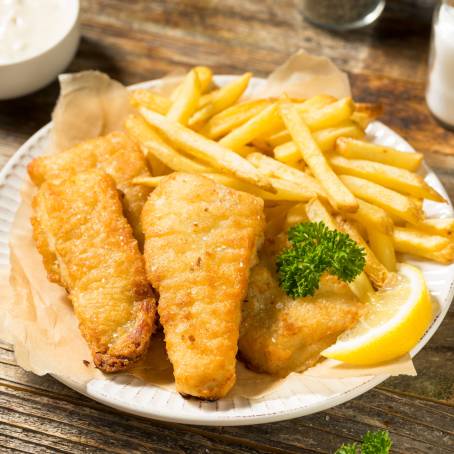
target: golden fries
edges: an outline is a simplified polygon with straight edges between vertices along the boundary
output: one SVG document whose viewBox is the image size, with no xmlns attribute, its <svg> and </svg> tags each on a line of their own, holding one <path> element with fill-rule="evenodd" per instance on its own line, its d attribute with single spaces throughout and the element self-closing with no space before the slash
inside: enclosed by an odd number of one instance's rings
<svg viewBox="0 0 454 454">
<path fill-rule="evenodd" d="M 423 257 L 437 262 L 446 264 L 451 263 L 454 259 L 454 243 L 449 239 L 443 236 L 431 235 L 412 228 L 395 227 L 393 236 L 395 248 L 399 252 L 411 254 Z"/>
<path fill-rule="evenodd" d="M 205 66 L 198 66 L 193 69 L 196 74 L 200 84 L 200 89 L 201 93 L 203 93 L 207 92 L 210 87 L 212 83 L 212 78 L 213 74 L 211 69 Z"/>
<path fill-rule="evenodd" d="M 276 192 L 271 182 L 246 160 L 230 150 L 202 136 L 178 123 L 176 123 L 161 115 L 141 107 L 140 112 L 146 121 L 163 133 L 170 141 L 187 153 L 203 161 L 207 162 L 213 167 L 232 174 L 240 179 L 256 185 L 265 191 Z"/>
<path fill-rule="evenodd" d="M 385 234 L 374 229 L 370 228 L 371 229 L 367 229 L 370 248 L 381 263 L 386 267 L 388 271 L 392 272 L 396 272 L 396 261 L 393 238 L 392 236 Z"/>
<path fill-rule="evenodd" d="M 198 107 L 200 109 L 213 101 L 218 94 L 219 93 L 219 89 L 215 89 L 217 90 L 214 90 L 201 96 L 199 100 Z"/>
<path fill-rule="evenodd" d="M 388 272 L 384 265 L 380 262 L 355 227 L 355 226 L 340 216 L 337 216 L 335 219 L 339 229 L 347 234 L 364 249 L 365 253 L 366 264 L 364 270 L 369 278 L 372 282 L 375 288 L 383 287 L 388 278 Z"/>
<path fill-rule="evenodd" d="M 376 162 L 364 160 L 348 159 L 341 156 L 335 156 L 330 159 L 331 165 L 336 172 L 363 178 L 399 192 L 419 198 L 422 198 L 439 202 L 445 202 L 444 198 L 426 183 L 422 177 L 407 170 Z"/>
<path fill-rule="evenodd" d="M 171 106 L 171 100 L 150 90 L 146 89 L 137 89 L 129 92 L 129 100 L 131 105 L 136 108 L 145 107 L 149 109 L 157 112 L 164 115 L 167 113 Z"/>
<path fill-rule="evenodd" d="M 212 81 L 212 72 L 210 68 L 203 66 L 196 66 L 188 73 L 193 72 L 197 78 L 199 82 L 199 89 L 201 94 L 205 93 L 211 85 Z M 183 89 L 184 81 L 187 76 L 186 76 L 182 83 L 178 85 L 171 95 L 170 100 L 174 103 L 177 97 L 181 97 L 181 90 Z"/>
<path fill-rule="evenodd" d="M 426 219 L 416 225 L 415 227 L 427 233 L 449 237 L 451 237 L 454 231 L 454 218 L 442 218 L 440 219 Z"/>
<path fill-rule="evenodd" d="M 336 142 L 336 151 L 343 156 L 347 158 L 368 160 L 390 165 L 414 172 L 418 169 L 424 156 L 420 153 L 399 151 L 392 148 L 374 144 L 352 138 L 340 137 Z"/>
<path fill-rule="evenodd" d="M 212 101 L 207 104 L 193 114 L 189 121 L 189 126 L 193 128 L 200 128 L 209 118 L 234 104 L 241 96 L 247 87 L 252 74 L 251 73 L 247 73 L 232 82 L 218 90 Z"/>
<path fill-rule="evenodd" d="M 267 192 L 250 184 L 246 183 L 228 175 L 218 174 L 205 174 L 206 176 L 211 178 L 220 183 L 235 189 L 251 193 L 266 200 L 273 201 L 292 201 L 296 202 L 307 201 L 313 197 L 313 193 L 307 191 L 291 182 L 273 178 L 269 178 L 274 188 L 274 193 Z"/>
<path fill-rule="evenodd" d="M 142 117 L 136 114 L 130 114 L 125 121 L 125 128 L 128 134 L 133 140 L 139 144 L 143 153 L 146 157 L 151 171 L 151 174 L 155 176 L 169 173 L 173 167 L 167 165 L 165 161 L 159 156 L 154 153 L 149 153 L 149 149 L 142 145 L 148 140 L 157 138 L 157 140 L 162 140 L 157 135 L 157 133 L 144 121 Z"/>
<path fill-rule="evenodd" d="M 307 126 L 304 122 L 293 104 L 287 101 L 281 101 L 279 107 L 282 118 L 294 141 L 296 143 L 303 158 L 318 181 L 325 190 L 335 208 L 349 212 L 355 212 L 358 208 L 358 203 L 353 195 L 342 183 L 329 165 L 326 159 L 315 142 Z"/>
<path fill-rule="evenodd" d="M 255 138 L 259 136 L 270 127 L 274 123 L 281 121 L 278 113 L 277 104 L 271 104 L 255 116 L 251 118 L 245 123 L 233 130 L 219 141 L 220 144 L 235 151 L 239 152 L 240 155 L 241 147 L 250 142 Z"/>
<path fill-rule="evenodd" d="M 367 180 L 349 175 L 339 175 L 340 179 L 355 196 L 384 209 L 384 210 L 413 224 L 417 223 L 423 219 L 423 214 L 411 199 L 397 192 Z"/>
<path fill-rule="evenodd" d="M 220 138 L 258 114 L 271 104 L 271 101 L 264 99 L 259 99 L 257 100 L 246 101 L 234 105 L 213 116 L 200 131 L 200 133 L 211 139 L 215 140 Z"/>
<path fill-rule="evenodd" d="M 189 119 L 196 109 L 197 109 L 199 100 L 201 93 L 201 86 L 199 79 L 195 70 L 191 70 L 186 76 L 182 83 L 179 87 L 177 95 L 175 96 L 172 104 L 167 113 L 167 117 L 184 125 L 187 125 Z"/>
<path fill-rule="evenodd" d="M 175 150 L 159 136 L 157 132 L 139 115 L 130 115 L 125 123 L 125 127 L 129 134 L 139 143 L 144 154 L 149 158 L 154 157 L 158 163 L 162 163 L 166 166 L 164 170 L 160 169 L 155 169 L 155 163 L 151 163 L 154 176 L 162 175 L 170 170 L 192 173 L 200 173 L 213 171 L 209 166 L 196 162 L 182 155 Z"/>
<path fill-rule="evenodd" d="M 344 124 L 336 127 L 319 130 L 313 133 L 313 137 L 321 150 L 321 151 L 325 152 L 333 150 L 337 139 L 340 137 L 350 137 L 361 138 L 364 136 L 364 132 L 356 125 L 349 121 Z M 296 145 L 293 141 L 291 141 L 275 147 L 273 151 L 275 158 L 280 161 L 290 164 L 297 162 L 301 157 L 301 156 Z"/>
<path fill-rule="evenodd" d="M 330 102 L 319 108 L 313 108 L 313 98 L 312 98 L 300 104 L 294 104 L 298 112 L 310 130 L 315 131 L 336 126 L 350 119 L 352 112 L 353 114 L 354 105 L 351 98 L 344 98 L 335 102 Z M 272 129 L 277 129 L 278 131 L 267 138 L 267 141 L 272 148 L 274 144 L 281 144 L 291 140 L 291 134 L 287 131 L 279 131 L 282 127 L 277 124 Z"/>
<path fill-rule="evenodd" d="M 327 196 L 325 191 L 321 186 L 314 178 L 299 170 L 288 166 L 277 161 L 261 153 L 252 153 L 247 156 L 247 158 L 250 162 L 265 175 L 278 178 L 295 183 L 313 194 L 313 197 L 319 196 L 319 197 L 327 201 Z"/>
<path fill-rule="evenodd" d="M 359 209 L 354 213 L 345 213 L 346 216 L 356 221 L 366 228 L 371 228 L 388 235 L 391 235 L 393 231 L 393 221 L 386 211 L 379 207 L 364 201 L 365 200 L 358 199 Z"/>
<path fill-rule="evenodd" d="M 317 199 L 313 199 L 306 204 L 306 214 L 308 219 L 312 222 L 324 222 L 327 227 L 332 230 L 336 230 L 337 228 L 336 222 L 324 205 Z"/>
</svg>

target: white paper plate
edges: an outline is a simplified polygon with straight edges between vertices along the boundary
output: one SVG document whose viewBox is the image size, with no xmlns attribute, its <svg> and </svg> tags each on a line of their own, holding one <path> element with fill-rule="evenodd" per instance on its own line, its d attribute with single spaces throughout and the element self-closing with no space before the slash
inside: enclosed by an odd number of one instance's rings
<svg viewBox="0 0 454 454">
<path fill-rule="evenodd" d="M 293 418 L 317 412 L 345 402 L 365 392 L 385 380 L 388 376 L 341 379 L 324 379 L 301 376 L 296 380 L 292 380 L 284 389 L 279 389 L 263 398 L 255 400 L 240 398 L 226 398 L 216 402 L 205 402 L 184 399 L 179 394 L 148 385 L 133 377 L 124 374 L 115 376 L 109 376 L 107 380 L 92 380 L 85 389 L 60 376 L 56 378 L 75 390 L 109 406 L 128 412 L 150 418 L 192 424 L 217 425 L 244 425 L 271 422 Z M 19 192 L 26 175 L 26 167 L 31 159 L 43 153 L 47 146 L 52 125 L 48 124 L 31 137 L 14 155 L 0 173 L 0 267 L 9 267 L 8 237 L 10 228 L 20 199 Z M 433 298 L 438 301 L 440 309 L 431 326 L 410 354 L 415 355 L 428 341 L 440 325 L 450 305 L 454 292 L 454 265 L 445 266 L 429 262 L 407 259 L 422 268 Z M 366 131 L 374 142 L 411 152 L 411 146 L 395 133 L 380 122 L 373 122 Z M 453 217 L 452 204 L 446 205 L 428 202 L 423 206 L 429 217 Z M 447 194 L 435 174 L 426 167 L 423 170 L 429 183 L 447 198 Z M 230 81 L 233 76 L 216 76 L 216 83 L 222 85 Z M 263 83 L 263 79 L 252 79 L 250 88 L 256 88 Z M 143 87 L 157 86 L 160 81 L 152 81 L 139 85 Z"/>
</svg>

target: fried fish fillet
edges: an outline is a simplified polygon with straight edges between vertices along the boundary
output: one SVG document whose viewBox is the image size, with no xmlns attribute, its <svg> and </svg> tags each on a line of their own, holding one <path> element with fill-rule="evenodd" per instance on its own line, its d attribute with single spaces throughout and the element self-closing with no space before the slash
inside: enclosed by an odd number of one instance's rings
<svg viewBox="0 0 454 454">
<path fill-rule="evenodd" d="M 260 261 L 251 271 L 247 300 L 243 306 L 239 345 L 240 356 L 251 369 L 279 376 L 285 376 L 292 372 L 300 372 L 314 365 L 320 358 L 320 352 L 336 341 L 339 334 L 352 326 L 358 320 L 363 307 L 345 283 L 332 276 L 324 275 L 321 280 L 319 289 L 313 297 L 295 298 L 290 297 L 279 287 L 276 271 L 275 258 L 277 253 L 285 245 L 286 237 L 281 235 L 276 239 L 267 239 L 259 255 Z"/>
<path fill-rule="evenodd" d="M 140 224 L 140 217 L 142 209 L 150 190 L 144 186 L 131 184 L 131 180 L 136 177 L 150 175 L 144 155 L 136 144 L 124 132 L 114 132 L 105 136 L 85 141 L 69 149 L 56 154 L 41 156 L 33 160 L 28 167 L 28 172 L 33 182 L 38 186 L 47 181 L 57 183 L 77 173 L 97 168 L 102 170 L 114 178 L 117 188 L 124 196 L 122 200 L 125 215 L 132 226 L 134 234 L 141 245 L 143 241 L 143 236 Z"/>
<path fill-rule="evenodd" d="M 106 372 L 113 372 L 126 369 L 146 351 L 154 326 L 155 302 L 151 288 L 147 280 L 144 261 L 130 227 L 122 212 L 121 202 L 113 179 L 101 171 L 94 170 L 78 174 L 58 184 L 43 183 L 33 201 L 34 213 L 32 219 L 35 243 L 42 256 L 50 280 L 64 286 L 68 292 L 83 336 L 91 349 L 95 366 Z"/>
<path fill-rule="evenodd" d="M 164 179 L 150 196 L 143 209 L 142 220 L 145 236 L 145 257 L 148 277 L 160 295 L 158 311 L 164 329 L 167 352 L 173 366 L 177 390 L 183 394 L 210 400 L 221 398 L 232 388 L 236 379 L 236 358 L 242 300 L 246 292 L 250 265 L 254 262 L 256 249 L 264 230 L 263 201 L 251 195 L 222 186 L 203 176 L 175 173 Z"/>
</svg>

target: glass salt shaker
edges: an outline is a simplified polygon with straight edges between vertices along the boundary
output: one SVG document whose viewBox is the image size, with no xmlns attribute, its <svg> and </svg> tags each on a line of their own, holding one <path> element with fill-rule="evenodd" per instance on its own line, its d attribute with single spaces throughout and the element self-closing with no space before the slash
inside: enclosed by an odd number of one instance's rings
<svg viewBox="0 0 454 454">
<path fill-rule="evenodd" d="M 449 129 L 454 129 L 454 0 L 444 0 L 439 3 L 434 13 L 431 43 L 431 48 L 429 58 L 429 72 L 426 93 L 426 101 L 430 110 L 437 120 L 444 126 Z"/>
<path fill-rule="evenodd" d="M 385 6 L 385 0 L 301 0 L 301 11 L 303 15 L 307 20 L 315 25 L 328 29 L 338 31 L 350 30 L 366 26 L 375 21 L 381 14 Z"/>
</svg>

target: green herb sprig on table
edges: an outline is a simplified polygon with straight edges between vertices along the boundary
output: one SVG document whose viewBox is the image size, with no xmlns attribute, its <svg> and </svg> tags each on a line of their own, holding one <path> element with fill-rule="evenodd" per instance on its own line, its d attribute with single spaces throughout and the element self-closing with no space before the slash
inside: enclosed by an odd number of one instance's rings
<svg viewBox="0 0 454 454">
<path fill-rule="evenodd" d="M 288 231 L 288 236 L 291 246 L 281 252 L 276 261 L 280 285 L 289 296 L 296 297 L 312 296 L 319 287 L 320 279 L 323 273 L 327 272 L 346 282 L 351 282 L 363 271 L 365 264 L 365 254 L 364 249 L 360 247 L 346 234 L 335 230 L 331 230 L 322 222 L 317 223 L 310 222 L 297 224 Z"/>
<path fill-rule="evenodd" d="M 363 436 L 361 444 L 356 443 L 344 444 L 336 450 L 334 454 L 389 454 L 392 445 L 392 441 L 387 431 L 380 430 L 373 432 L 368 432 Z"/>
</svg>

